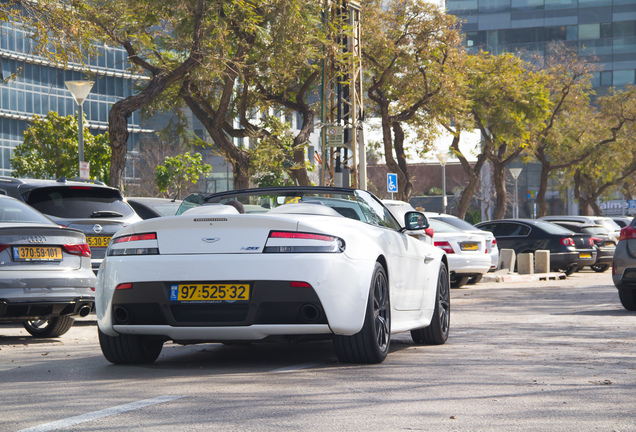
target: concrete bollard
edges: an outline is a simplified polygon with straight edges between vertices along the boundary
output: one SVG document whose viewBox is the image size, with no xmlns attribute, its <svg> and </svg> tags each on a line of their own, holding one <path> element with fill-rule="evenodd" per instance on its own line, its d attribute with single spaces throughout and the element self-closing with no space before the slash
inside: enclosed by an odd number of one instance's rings
<svg viewBox="0 0 636 432">
<path fill-rule="evenodd" d="M 534 274 L 534 257 L 533 253 L 523 253 L 518 255 L 517 264 L 518 274 Z"/>
<path fill-rule="evenodd" d="M 550 254 L 549 250 L 536 250 L 535 253 L 535 273 L 550 273 Z"/>
<path fill-rule="evenodd" d="M 513 272 L 515 267 L 516 257 L 515 251 L 512 249 L 499 249 L 499 257 L 498 270 L 506 270 L 509 272 Z"/>
</svg>

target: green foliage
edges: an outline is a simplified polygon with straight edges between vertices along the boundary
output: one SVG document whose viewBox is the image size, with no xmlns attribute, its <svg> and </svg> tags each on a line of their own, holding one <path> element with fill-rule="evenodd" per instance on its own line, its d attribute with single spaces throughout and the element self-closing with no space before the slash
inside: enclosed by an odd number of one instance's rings
<svg viewBox="0 0 636 432">
<path fill-rule="evenodd" d="M 176 190 L 177 199 L 181 199 L 181 193 L 186 183 L 196 184 L 201 177 L 206 175 L 213 170 L 210 165 L 202 162 L 202 154 L 188 152 L 172 157 L 166 157 L 164 160 L 164 165 L 160 165 L 156 167 L 155 180 L 157 186 L 161 192 L 166 192 L 170 193 L 171 190 Z"/>
<path fill-rule="evenodd" d="M 441 188 L 437 187 L 431 187 L 433 188 L 429 189 L 428 194 L 430 196 L 439 196 L 443 195 L 443 192 Z"/>
<path fill-rule="evenodd" d="M 34 116 L 30 126 L 24 133 L 24 142 L 15 148 L 9 162 L 12 169 L 11 175 L 19 177 L 48 178 L 58 178 L 64 176 L 70 178 L 79 177 L 79 162 L 78 125 L 77 118 L 73 116 L 62 117 L 58 113 L 51 111 L 44 117 Z M 97 135 L 93 135 L 84 127 L 84 160 L 90 163 L 90 178 L 108 183 L 109 179 L 111 150 L 109 146 L 109 140 L 108 133 Z"/>
<path fill-rule="evenodd" d="M 481 211 L 479 210 L 469 210 L 466 212 L 465 219 L 466 221 L 474 225 L 475 224 L 480 222 L 481 220 Z"/>
</svg>

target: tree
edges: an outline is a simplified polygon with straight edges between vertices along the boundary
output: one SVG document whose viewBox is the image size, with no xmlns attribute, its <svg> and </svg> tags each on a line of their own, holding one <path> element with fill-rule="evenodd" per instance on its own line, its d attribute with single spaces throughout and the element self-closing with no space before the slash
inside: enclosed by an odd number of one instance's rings
<svg viewBox="0 0 636 432">
<path fill-rule="evenodd" d="M 630 85 L 624 90 L 613 90 L 607 95 L 597 99 L 596 104 L 598 108 L 586 119 L 584 131 L 580 136 L 580 140 L 585 142 L 587 147 L 591 149 L 585 159 L 569 168 L 568 173 L 574 180 L 574 195 L 578 201 L 583 214 L 588 214 L 591 208 L 595 214 L 603 214 L 597 203 L 597 199 L 605 193 L 621 185 L 636 173 L 636 145 L 632 139 L 636 130 L 636 86 Z"/>
<path fill-rule="evenodd" d="M 371 102 L 371 110 L 381 118 L 383 150 L 388 170 L 398 174 L 398 190 L 397 199 L 408 201 L 413 187 L 409 177 L 405 147 L 405 126 L 415 130 L 422 143 L 421 152 L 427 151 L 423 137 L 431 135 L 439 112 L 444 110 L 447 105 L 457 102 L 457 90 L 461 81 L 464 57 L 460 45 L 460 38 L 455 17 L 444 13 L 440 8 L 423 0 L 401 1 L 364 0 L 362 4 L 363 24 L 363 36 L 362 45 L 363 67 L 368 81 L 367 95 Z"/>
<path fill-rule="evenodd" d="M 270 169 L 278 170 L 282 168 L 296 184 L 310 185 L 304 154 L 309 136 L 314 125 L 315 107 L 308 102 L 311 90 L 316 87 L 319 74 L 324 40 L 319 20 L 320 14 L 320 2 L 307 2 L 303 0 L 281 0 L 261 4 L 253 10 L 258 29 L 245 27 L 242 22 L 232 21 L 228 27 L 225 71 L 217 72 L 204 67 L 189 75 L 178 92 L 192 112 L 202 123 L 216 145 L 233 167 L 234 187 L 238 189 L 249 187 L 254 173 L 253 168 L 263 162 L 253 163 L 254 150 L 263 143 L 272 151 L 274 145 L 278 148 L 277 153 L 285 158 L 285 164 L 271 164 Z M 282 115 L 290 116 L 298 112 L 302 120 L 299 132 L 295 135 L 291 146 L 286 145 L 287 134 L 281 135 L 273 118 Z M 238 147 L 233 143 L 232 138 L 248 140 L 249 146 Z"/>
<path fill-rule="evenodd" d="M 441 123 L 454 137 L 450 146 L 453 153 L 459 160 L 469 179 L 468 183 L 462 193 L 458 206 L 458 217 L 464 217 L 478 186 L 482 168 L 487 161 L 492 165 L 493 180 L 496 194 L 495 218 L 503 218 L 506 212 L 507 202 L 505 167 L 520 156 L 528 146 L 533 131 L 541 129 L 547 116 L 547 110 L 550 105 L 548 92 L 543 83 L 542 73 L 533 71 L 532 65 L 513 54 L 507 53 L 496 55 L 486 52 L 479 52 L 469 56 L 466 62 L 465 77 L 458 92 L 462 94 L 465 102 L 447 106 L 440 117 Z M 474 128 L 480 130 L 482 141 L 476 161 L 472 166 L 460 149 L 459 144 L 461 134 Z"/>
<path fill-rule="evenodd" d="M 187 153 L 171 157 L 164 158 L 164 165 L 157 166 L 155 177 L 157 186 L 161 192 L 166 192 L 169 197 L 172 193 L 172 191 L 176 191 L 176 198 L 181 200 L 181 193 L 186 183 L 196 184 L 201 176 L 205 176 L 212 171 L 212 167 L 208 164 L 202 163 L 202 155 L 198 153 L 185 152 Z"/>
<path fill-rule="evenodd" d="M 550 93 L 550 111 L 544 127 L 535 131 L 536 133 L 531 139 L 532 152 L 541 165 L 541 172 L 539 189 L 536 196 L 536 200 L 539 207 L 539 217 L 547 215 L 547 203 L 545 197 L 551 172 L 567 168 L 586 158 L 595 148 L 584 146 L 579 138 L 585 129 L 589 128 L 588 119 L 593 115 L 589 97 L 593 94 L 592 86 L 590 80 L 592 73 L 595 69 L 589 59 L 579 58 L 574 51 L 561 44 L 551 45 L 550 52 L 546 55 L 541 68 L 544 72 L 545 83 Z"/>
<path fill-rule="evenodd" d="M 56 112 L 51 111 L 44 117 L 34 116 L 31 121 L 31 125 L 24 133 L 23 143 L 17 146 L 14 150 L 10 160 L 13 176 L 40 178 L 59 178 L 63 176 L 69 178 L 79 177 L 79 160 L 78 127 L 77 118 L 71 115 L 64 117 L 59 116 Z M 109 179 L 111 150 L 108 143 L 109 139 L 108 133 L 96 135 L 92 135 L 87 128 L 84 128 L 84 152 L 85 160 L 90 163 L 90 177 L 107 183 Z"/>
</svg>

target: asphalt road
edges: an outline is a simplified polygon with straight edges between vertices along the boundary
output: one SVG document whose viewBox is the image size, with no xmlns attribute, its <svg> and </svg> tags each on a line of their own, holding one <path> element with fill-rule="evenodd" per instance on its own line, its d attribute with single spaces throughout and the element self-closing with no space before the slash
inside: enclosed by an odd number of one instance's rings
<svg viewBox="0 0 636 432">
<path fill-rule="evenodd" d="M 65 336 L 55 340 L 32 339 L 18 326 L 0 326 L 0 431 L 123 431 L 369 431 L 636 431 L 636 341 L 636 314 L 622 309 L 609 272 L 599 274 L 584 270 L 564 280 L 517 283 L 481 283 L 471 287 L 452 290 L 451 338 L 444 346 L 422 347 L 413 345 L 408 334 L 395 336 L 389 358 L 381 365 L 339 365 L 329 343 L 227 346 L 215 344 L 188 346 L 166 345 L 157 363 L 144 366 L 113 366 L 103 358 L 97 341 L 95 323 L 89 318 L 78 322 Z"/>
</svg>

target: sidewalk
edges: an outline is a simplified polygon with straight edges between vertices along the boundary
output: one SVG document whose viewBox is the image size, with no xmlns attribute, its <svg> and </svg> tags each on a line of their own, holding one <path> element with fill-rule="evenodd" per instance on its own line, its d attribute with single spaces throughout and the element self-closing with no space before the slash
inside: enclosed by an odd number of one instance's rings
<svg viewBox="0 0 636 432">
<path fill-rule="evenodd" d="M 551 280 L 563 280 L 567 277 L 565 273 L 559 272 L 524 274 L 520 274 L 506 270 L 497 270 L 496 272 L 484 274 L 481 281 L 484 282 L 525 282 Z"/>
</svg>

